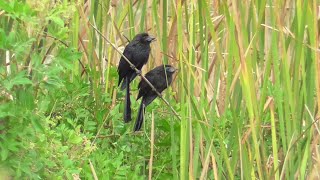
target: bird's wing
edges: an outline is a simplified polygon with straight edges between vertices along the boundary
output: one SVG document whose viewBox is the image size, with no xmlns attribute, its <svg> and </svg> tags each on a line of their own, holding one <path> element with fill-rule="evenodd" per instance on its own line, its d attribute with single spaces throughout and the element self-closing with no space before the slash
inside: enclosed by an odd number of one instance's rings
<svg viewBox="0 0 320 180">
<path fill-rule="evenodd" d="M 156 76 L 157 72 L 155 71 L 149 71 L 146 75 L 145 73 L 145 78 L 152 84 L 154 85 L 155 84 L 157 75 Z M 139 89 L 141 89 L 145 90 L 150 89 L 151 91 L 151 87 L 147 84 L 149 83 L 145 82 L 142 78 L 138 86 Z"/>
<path fill-rule="evenodd" d="M 121 82 L 126 75 L 130 70 L 131 68 L 125 59 L 121 56 L 121 58 L 118 66 L 118 70 L 119 80 L 118 84 L 119 86 Z M 132 57 L 132 53 L 129 53 L 131 52 L 126 49 L 128 48 L 126 48 L 123 53 L 123 54 L 126 58 L 130 60 Z"/>
<path fill-rule="evenodd" d="M 145 106 L 148 106 L 153 100 L 157 98 L 157 94 L 154 94 L 144 97 L 144 100 Z"/>
<path fill-rule="evenodd" d="M 142 79 L 141 80 L 138 85 L 139 93 L 137 97 L 137 99 L 138 99 L 143 96 L 147 95 L 148 92 L 152 91 L 152 89 L 147 82 Z M 156 72 L 154 71 L 149 71 L 146 75 L 145 73 L 145 77 L 150 83 L 154 85 L 155 84 Z"/>
</svg>

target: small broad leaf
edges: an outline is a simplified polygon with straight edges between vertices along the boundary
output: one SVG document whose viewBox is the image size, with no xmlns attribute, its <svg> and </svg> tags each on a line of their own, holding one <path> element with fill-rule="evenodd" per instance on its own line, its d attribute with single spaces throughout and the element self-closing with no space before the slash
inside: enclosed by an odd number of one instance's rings
<svg viewBox="0 0 320 180">
<path fill-rule="evenodd" d="M 23 71 L 19 73 L 16 76 L 11 79 L 4 81 L 4 85 L 6 89 L 10 91 L 11 90 L 13 86 L 17 85 L 21 85 L 32 84 L 32 81 L 25 76 L 25 72 Z"/>
<path fill-rule="evenodd" d="M 44 129 L 40 122 L 39 121 L 41 120 L 34 117 L 32 119 L 31 117 L 31 122 L 33 126 L 36 130 L 41 131 L 43 133 L 44 133 Z"/>
<path fill-rule="evenodd" d="M 59 27 L 64 27 L 64 22 L 61 18 L 53 16 L 52 16 L 48 18 L 50 20 L 57 24 Z"/>
<path fill-rule="evenodd" d="M 82 138 L 78 136 L 74 133 L 72 133 L 69 138 L 69 142 L 73 144 L 79 144 L 82 140 Z"/>
<path fill-rule="evenodd" d="M 3 161 L 7 159 L 9 152 L 7 148 L 5 148 L 1 147 L 1 153 L 0 151 L 1 156 L 1 160 Z"/>
</svg>

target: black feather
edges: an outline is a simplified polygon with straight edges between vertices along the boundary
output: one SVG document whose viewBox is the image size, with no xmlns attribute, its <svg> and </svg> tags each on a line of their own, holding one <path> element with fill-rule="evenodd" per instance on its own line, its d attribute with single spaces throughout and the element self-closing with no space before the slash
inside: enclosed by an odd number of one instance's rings
<svg viewBox="0 0 320 180">
<path fill-rule="evenodd" d="M 128 122 L 131 121 L 131 109 L 130 94 L 130 81 L 128 77 L 125 78 L 125 83 L 122 84 L 126 84 L 126 88 L 127 86 L 126 91 L 125 102 L 124 117 L 124 122 Z"/>
<path fill-rule="evenodd" d="M 149 57 L 150 51 L 150 44 L 154 38 L 153 38 L 146 33 L 143 33 L 136 35 L 132 41 L 126 46 L 124 51 L 123 54 L 138 70 L 141 70 L 143 66 L 147 63 Z M 130 96 L 130 91 L 129 84 L 134 80 L 137 75 L 137 73 L 132 69 L 127 61 L 122 57 L 121 58 L 118 67 L 118 72 L 119 78 L 118 85 L 119 87 L 121 83 L 121 90 L 127 89 L 126 90 L 125 104 L 124 115 L 124 121 L 128 123 L 131 119 Z"/>
<path fill-rule="evenodd" d="M 169 65 L 161 65 L 148 72 L 145 76 L 145 77 L 155 88 L 159 93 L 162 93 L 172 82 L 173 75 L 175 71 L 175 68 Z M 138 114 L 135 126 L 134 131 L 138 131 L 142 127 L 144 110 L 146 106 L 147 106 L 157 97 L 157 93 L 153 91 L 151 87 L 142 79 L 139 84 L 138 86 L 139 90 L 139 93 L 137 99 L 141 98 L 142 96 L 142 99 Z"/>
<path fill-rule="evenodd" d="M 138 113 L 137 118 L 134 129 L 134 131 L 139 131 L 141 129 L 143 122 L 144 119 L 145 107 L 143 99 L 140 105 Z"/>
</svg>

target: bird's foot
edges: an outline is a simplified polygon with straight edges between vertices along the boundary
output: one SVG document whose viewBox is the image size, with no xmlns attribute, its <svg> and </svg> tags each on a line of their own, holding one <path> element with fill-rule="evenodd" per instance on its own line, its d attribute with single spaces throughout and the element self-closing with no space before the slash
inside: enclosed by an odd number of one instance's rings
<svg viewBox="0 0 320 180">
<path fill-rule="evenodd" d="M 141 70 L 137 70 L 136 73 L 139 75 L 141 75 L 142 71 L 141 73 Z"/>
</svg>

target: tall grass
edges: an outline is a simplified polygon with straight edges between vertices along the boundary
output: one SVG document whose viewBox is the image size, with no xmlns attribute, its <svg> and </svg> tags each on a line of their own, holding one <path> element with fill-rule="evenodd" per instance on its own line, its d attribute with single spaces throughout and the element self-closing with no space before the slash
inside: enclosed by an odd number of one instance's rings
<svg viewBox="0 0 320 180">
<path fill-rule="evenodd" d="M 85 74 L 79 62 L 75 62 L 72 70 L 73 76 L 80 76 L 90 82 L 94 99 L 98 105 L 103 105 L 103 94 L 109 94 L 113 100 L 113 108 L 118 108 L 116 101 L 118 90 L 114 87 L 118 84 L 112 74 L 121 56 L 88 24 L 93 24 L 112 42 L 121 50 L 127 44 L 125 37 L 132 39 L 136 33 L 144 31 L 156 37 L 157 41 L 152 44 L 150 59 L 143 73 L 162 63 L 171 64 L 179 68 L 172 89 L 164 96 L 179 113 L 181 121 L 173 115 L 169 107 L 165 108 L 166 118 L 170 125 L 167 134 L 161 134 L 149 127 L 145 130 L 152 130 L 151 136 L 170 136 L 170 146 L 167 150 L 171 163 L 163 165 L 169 169 L 173 179 L 311 179 L 320 178 L 318 173 L 320 169 L 318 108 L 320 104 L 320 76 L 318 7 L 319 1 L 296 0 L 282 1 L 263 0 L 259 1 L 208 1 L 204 0 L 194 1 L 183 1 L 128 0 L 122 1 L 99 0 L 95 1 L 74 2 L 75 13 L 69 23 L 71 45 L 84 53 L 80 60 L 87 69 Z M 152 165 L 153 170 L 142 172 L 145 176 L 156 178 L 163 172 Z M 153 114 L 152 119 L 157 124 L 157 114 Z M 99 89 L 101 84 L 104 84 L 104 92 Z M 111 127 L 115 128 L 115 122 L 110 122 Z M 158 158 L 150 158 L 150 164 Z M 150 155 L 157 156 L 155 149 Z M 7 22 L 2 22 L 8 28 Z M 97 124 L 102 126 L 102 120 Z M 148 145 L 149 140 L 144 138 Z M 0 51 L 2 58 L 4 53 Z M 175 136 L 178 130 L 179 136 Z"/>
</svg>

